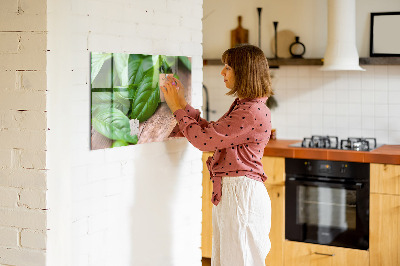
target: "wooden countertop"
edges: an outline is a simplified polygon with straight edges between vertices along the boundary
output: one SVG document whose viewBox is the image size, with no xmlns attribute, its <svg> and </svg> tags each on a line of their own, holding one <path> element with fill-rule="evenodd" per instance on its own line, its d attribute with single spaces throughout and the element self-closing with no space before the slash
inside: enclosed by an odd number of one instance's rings
<svg viewBox="0 0 400 266">
<path fill-rule="evenodd" d="M 378 148 L 368 152 L 362 151 L 340 150 L 310 148 L 290 147 L 289 145 L 302 141 L 300 140 L 270 140 L 264 151 L 264 156 L 271 156 L 291 158 L 311 159 L 322 160 L 347 161 L 356 162 L 374 163 L 395 164 L 400 164 L 400 145 L 384 145 Z"/>
</svg>

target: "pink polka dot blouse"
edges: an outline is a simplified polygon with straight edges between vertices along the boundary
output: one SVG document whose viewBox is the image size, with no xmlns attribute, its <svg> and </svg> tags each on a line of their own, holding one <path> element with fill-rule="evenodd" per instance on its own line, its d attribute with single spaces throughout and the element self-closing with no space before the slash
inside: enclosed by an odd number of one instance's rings
<svg viewBox="0 0 400 266">
<path fill-rule="evenodd" d="M 202 151 L 214 151 L 214 155 L 207 160 L 207 166 L 210 173 L 210 178 L 213 183 L 213 192 L 211 201 L 214 205 L 218 205 L 222 197 L 221 181 L 224 176 L 245 176 L 263 182 L 265 181 L 267 177 L 264 172 L 261 162 L 263 155 L 264 149 L 270 139 L 271 121 L 270 111 L 266 105 L 267 97 L 263 98 L 235 100 L 228 111 L 217 122 L 209 122 L 200 117 L 200 111 L 188 105 L 183 109 L 175 110 L 174 115 L 178 123 L 171 134 L 172 137 L 185 136 L 191 144 Z"/>
</svg>

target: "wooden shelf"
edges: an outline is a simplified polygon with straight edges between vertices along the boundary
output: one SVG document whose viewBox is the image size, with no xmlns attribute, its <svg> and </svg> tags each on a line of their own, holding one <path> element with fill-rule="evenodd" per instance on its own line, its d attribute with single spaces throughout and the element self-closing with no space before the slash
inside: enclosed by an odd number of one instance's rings
<svg viewBox="0 0 400 266">
<path fill-rule="evenodd" d="M 309 65 L 323 65 L 323 58 L 279 58 L 277 59 L 273 58 L 269 58 L 268 60 L 270 68 L 276 68 L 280 66 Z M 368 57 L 359 59 L 360 65 L 400 65 L 400 57 Z M 220 59 L 203 59 L 203 65 L 206 66 L 219 65 L 223 65 Z"/>
<path fill-rule="evenodd" d="M 322 59 L 320 58 L 277 58 L 279 59 L 272 58 L 268 58 L 268 62 L 270 67 L 278 67 L 282 65 L 322 65 Z M 203 65 L 222 65 L 222 63 L 220 59 L 204 59 L 203 61 Z"/>
<path fill-rule="evenodd" d="M 270 67 L 276 67 L 286 65 L 323 65 L 322 59 L 320 58 L 279 58 L 277 59 L 273 58 L 269 58 L 268 60 Z"/>
<path fill-rule="evenodd" d="M 366 58 L 360 58 L 359 63 L 360 61 L 360 65 L 400 65 L 400 57 L 368 57 Z"/>
</svg>

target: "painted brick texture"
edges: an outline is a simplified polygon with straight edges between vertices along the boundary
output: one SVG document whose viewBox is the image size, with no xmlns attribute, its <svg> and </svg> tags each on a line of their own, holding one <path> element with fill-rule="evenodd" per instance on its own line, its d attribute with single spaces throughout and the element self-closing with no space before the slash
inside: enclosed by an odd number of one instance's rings
<svg viewBox="0 0 400 266">
<path fill-rule="evenodd" d="M 45 244 L 47 224 L 46 203 L 46 140 L 47 121 L 46 114 L 46 51 L 47 42 L 46 25 L 46 0 L 32 2 L 23 0 L 17 1 L 5 0 L 0 2 L 0 81 L 0 154 L 0 265 L 45 265 Z"/>
<path fill-rule="evenodd" d="M 0 189 L 0 265 L 139 265 L 148 264 L 145 258 L 152 257 L 151 265 L 201 265 L 200 243 L 201 201 L 201 153 L 193 148 L 183 139 L 132 147 L 90 152 L 88 135 L 90 96 L 88 92 L 89 72 L 89 51 L 100 51 L 192 56 L 192 105 L 201 107 L 202 65 L 202 0 L 104 1 L 47 1 L 3 0 L 0 5 L 0 80 Z M 149 250 L 161 250 L 155 254 Z M 60 245 L 60 238 L 66 245 Z"/>
<path fill-rule="evenodd" d="M 202 0 L 155 0 L 145 1 L 133 0 L 99 1 L 77 0 L 63 1 L 48 1 L 47 36 L 47 123 L 46 142 L 47 146 L 46 165 L 48 169 L 47 184 L 48 231 L 47 236 L 47 265 L 175 265 L 201 265 L 201 152 L 191 147 L 185 139 L 111 149 L 90 151 L 90 110 L 89 75 L 90 71 L 89 56 L 91 51 L 100 52 L 183 55 L 192 57 L 192 104 L 198 108 L 202 105 Z M 66 244 L 60 247 L 59 241 Z"/>
</svg>

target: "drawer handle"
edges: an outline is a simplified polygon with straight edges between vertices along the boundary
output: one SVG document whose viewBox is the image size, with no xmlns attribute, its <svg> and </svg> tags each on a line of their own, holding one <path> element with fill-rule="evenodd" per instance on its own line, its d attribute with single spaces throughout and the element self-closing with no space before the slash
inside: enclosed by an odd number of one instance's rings
<svg viewBox="0 0 400 266">
<path fill-rule="evenodd" d="M 330 254 L 324 253 L 314 252 L 314 254 L 318 255 L 331 256 L 335 256 L 335 254 Z"/>
</svg>

